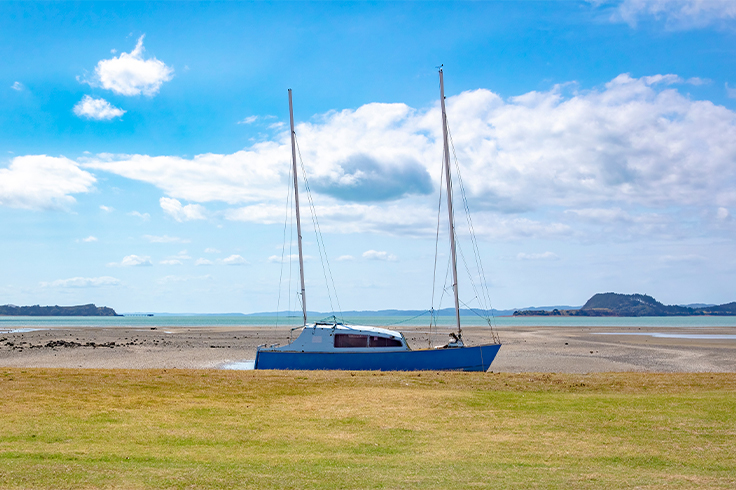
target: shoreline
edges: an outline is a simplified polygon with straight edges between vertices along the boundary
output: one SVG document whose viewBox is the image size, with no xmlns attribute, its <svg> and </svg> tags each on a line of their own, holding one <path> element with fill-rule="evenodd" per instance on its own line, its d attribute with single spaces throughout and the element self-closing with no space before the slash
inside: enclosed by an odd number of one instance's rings
<svg viewBox="0 0 736 490">
<path fill-rule="evenodd" d="M 288 344 L 290 328 L 286 327 L 259 326 L 161 327 L 100 327 L 28 326 L 0 330 L 0 367 L 46 367 L 125 369 L 219 369 L 230 363 L 255 359 L 257 345 Z M 502 326 L 496 328 L 503 346 L 490 368 L 492 372 L 549 372 L 566 373 L 617 372 L 736 372 L 736 330 L 732 327 L 698 327 Z M 413 349 L 428 347 L 427 326 L 401 328 Z M 466 342 L 471 346 L 491 342 L 490 330 L 486 327 L 467 326 L 463 329 Z M 438 333 L 432 336 L 435 346 L 445 341 L 449 328 L 440 328 Z"/>
</svg>

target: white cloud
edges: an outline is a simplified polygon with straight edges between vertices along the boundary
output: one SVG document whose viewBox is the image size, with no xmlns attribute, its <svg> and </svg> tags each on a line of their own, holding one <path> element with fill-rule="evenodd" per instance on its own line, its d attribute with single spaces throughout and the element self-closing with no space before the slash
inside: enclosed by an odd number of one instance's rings
<svg viewBox="0 0 736 490">
<path fill-rule="evenodd" d="M 150 214 L 148 213 L 141 213 L 137 211 L 134 211 L 127 213 L 130 217 L 131 216 L 137 217 L 144 221 L 148 221 L 150 218 Z"/>
<path fill-rule="evenodd" d="M 15 156 L 7 168 L 0 168 L 0 205 L 17 208 L 34 209 L 54 209 L 65 208 L 77 201 L 70 195 L 89 192 L 97 180 L 93 175 L 79 168 L 77 163 L 64 157 L 52 157 L 44 155 Z"/>
<path fill-rule="evenodd" d="M 204 252 L 206 253 L 213 254 L 217 254 L 221 253 L 221 251 L 215 248 L 206 248 Z"/>
<path fill-rule="evenodd" d="M 222 260 L 222 262 L 227 265 L 243 265 L 248 263 L 242 256 L 238 255 L 232 255 Z"/>
<path fill-rule="evenodd" d="M 174 199 L 182 199 L 198 203 L 216 201 L 234 204 L 276 200 L 280 201 L 286 193 L 285 181 L 288 174 L 288 139 L 280 143 L 270 142 L 258 144 L 248 150 L 240 151 L 230 155 L 207 154 L 197 155 L 190 159 L 172 156 L 122 155 L 100 155 L 85 162 L 86 167 L 108 171 L 124 177 L 149 183 L 157 186 Z"/>
<path fill-rule="evenodd" d="M 124 267 L 139 266 L 153 266 L 149 256 L 128 255 L 124 257 L 120 263 L 113 262 L 108 264 L 108 266 L 120 266 Z"/>
<path fill-rule="evenodd" d="M 119 279 L 109 276 L 103 276 L 94 278 L 76 277 L 68 279 L 62 279 L 50 282 L 41 282 L 41 287 L 75 288 L 99 287 L 112 286 L 116 286 L 122 284 Z"/>
<path fill-rule="evenodd" d="M 356 258 L 351 255 L 341 255 L 335 260 L 340 261 L 351 261 L 356 260 L 354 259 Z"/>
<path fill-rule="evenodd" d="M 117 117 L 121 117 L 126 111 L 113 106 L 103 98 L 93 98 L 88 95 L 84 95 L 82 99 L 74 106 L 73 111 L 75 115 L 89 119 L 100 120 L 109 120 Z"/>
<path fill-rule="evenodd" d="M 723 207 L 719 207 L 717 210 L 716 215 L 719 221 L 727 221 L 731 219 L 731 217 L 730 213 L 728 209 Z"/>
<path fill-rule="evenodd" d="M 101 205 L 100 204 L 99 209 L 105 212 L 109 213 L 114 211 L 114 208 L 112 207 L 107 206 L 103 205 Z"/>
<path fill-rule="evenodd" d="M 183 265 L 183 261 L 191 259 L 186 250 L 184 250 L 175 255 L 170 256 L 163 260 L 158 263 L 165 265 Z"/>
<path fill-rule="evenodd" d="M 159 262 L 159 263 L 163 265 L 184 265 L 182 264 L 184 263 L 177 259 L 166 259 Z"/>
<path fill-rule="evenodd" d="M 736 19 L 736 3 L 732 0 L 623 0 L 618 7 L 616 13 L 611 19 L 615 21 L 623 21 L 635 28 L 639 20 L 647 18 L 652 18 L 656 20 L 663 20 L 669 28 L 684 29 L 703 27 L 716 23 L 728 21 Z"/>
<path fill-rule="evenodd" d="M 542 253 L 519 253 L 517 256 L 517 260 L 533 260 L 552 261 L 559 260 L 559 256 L 552 252 L 547 251 Z"/>
<path fill-rule="evenodd" d="M 150 97 L 158 93 L 162 84 L 172 79 L 174 70 L 161 61 L 154 58 L 144 59 L 143 55 L 144 49 L 143 42 L 144 36 L 141 36 L 132 52 L 128 53 L 123 52 L 117 57 L 99 61 L 95 69 L 95 80 L 86 83 L 110 90 L 117 94 L 128 96 L 133 96 L 142 94 Z"/>
<path fill-rule="evenodd" d="M 179 238 L 181 237 L 171 237 L 167 235 L 160 236 L 148 235 L 143 235 L 143 238 L 152 243 L 189 243 L 190 240 Z"/>
<path fill-rule="evenodd" d="M 213 265 L 214 263 L 210 260 L 204 258 L 200 258 L 195 261 L 195 266 L 209 265 Z"/>
<path fill-rule="evenodd" d="M 13 83 L 13 84 L 10 88 L 17 91 L 22 91 L 24 88 L 23 84 L 17 81 Z"/>
<path fill-rule="evenodd" d="M 368 250 L 362 254 L 362 257 L 369 260 L 395 261 L 396 261 L 398 257 L 385 251 Z"/>
<path fill-rule="evenodd" d="M 251 124 L 257 121 L 258 120 L 258 116 L 254 115 L 251 115 L 238 122 L 237 124 Z"/>
<path fill-rule="evenodd" d="M 545 92 L 531 92 L 505 100 L 483 88 L 448 97 L 447 104 L 454 145 L 478 231 L 482 235 L 502 239 L 573 236 L 577 230 L 557 221 L 549 209 L 572 210 L 598 209 L 642 215 L 641 210 L 709 209 L 736 205 L 736 165 L 736 113 L 713 102 L 693 100 L 676 90 L 682 78 L 671 74 L 634 78 L 624 73 L 603 86 L 581 92 L 570 84 L 556 86 Z M 439 107 L 416 110 L 402 104 L 368 104 L 357 109 L 329 112 L 297 126 L 301 151 L 316 199 L 317 211 L 323 231 L 431 236 L 435 230 L 436 202 L 424 194 L 432 187 L 438 190 L 442 149 Z M 156 185 L 165 192 L 178 212 L 180 198 L 195 203 L 218 201 L 237 206 L 222 212 L 226 219 L 258 223 L 283 223 L 283 199 L 287 191 L 290 153 L 288 130 L 275 138 L 230 155 L 201 154 L 189 159 L 165 156 L 127 155 L 101 155 L 88 159 L 84 165 Z"/>
<path fill-rule="evenodd" d="M 91 236 L 91 235 L 83 239 L 80 241 L 88 243 L 93 242 L 97 242 L 98 240 L 95 236 Z"/>
<path fill-rule="evenodd" d="M 178 222 L 205 219 L 204 212 L 205 210 L 203 206 L 196 204 L 191 204 L 182 206 L 181 202 L 176 199 L 162 197 L 160 200 L 160 204 L 163 210 Z"/>
</svg>

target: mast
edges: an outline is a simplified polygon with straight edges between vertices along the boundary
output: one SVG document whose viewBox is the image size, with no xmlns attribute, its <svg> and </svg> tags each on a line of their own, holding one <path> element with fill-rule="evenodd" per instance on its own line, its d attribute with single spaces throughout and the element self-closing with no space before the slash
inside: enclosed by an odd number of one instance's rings
<svg viewBox="0 0 736 490">
<path fill-rule="evenodd" d="M 307 309 L 305 295 L 305 288 L 302 245 L 302 239 L 300 217 L 299 202 L 298 179 L 296 157 L 296 149 L 292 97 L 292 90 L 288 88 L 289 103 L 291 138 L 292 164 L 296 217 L 298 241 L 299 264 L 301 284 L 301 298 L 303 317 L 303 323 L 306 327 L 307 321 Z"/>
<path fill-rule="evenodd" d="M 447 205 L 449 217 L 449 229 L 451 253 L 452 263 L 453 285 L 456 319 L 458 335 L 461 335 L 460 313 L 458 289 L 456 252 L 454 216 L 452 198 L 452 189 L 448 137 L 447 121 L 445 103 L 443 75 L 442 66 L 439 70 L 442 115 L 444 150 L 444 166 L 447 194 Z"/>
</svg>

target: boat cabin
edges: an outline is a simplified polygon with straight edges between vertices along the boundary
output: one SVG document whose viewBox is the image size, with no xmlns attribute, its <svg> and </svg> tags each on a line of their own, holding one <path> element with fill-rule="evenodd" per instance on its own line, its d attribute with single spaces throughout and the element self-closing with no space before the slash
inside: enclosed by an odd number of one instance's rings
<svg viewBox="0 0 736 490">
<path fill-rule="evenodd" d="M 259 349 L 288 352 L 385 352 L 410 350 L 404 336 L 399 332 L 376 327 L 349 325 L 345 325 L 341 323 L 322 323 L 318 322 L 313 325 L 302 327 L 300 334 L 294 341 L 287 345 L 280 347 L 274 346 Z"/>
</svg>

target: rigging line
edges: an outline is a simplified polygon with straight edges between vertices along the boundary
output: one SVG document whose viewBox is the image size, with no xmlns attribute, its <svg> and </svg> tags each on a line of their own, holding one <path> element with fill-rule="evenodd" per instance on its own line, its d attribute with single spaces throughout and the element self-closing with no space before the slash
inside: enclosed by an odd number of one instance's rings
<svg viewBox="0 0 736 490">
<path fill-rule="evenodd" d="M 280 303 L 281 295 L 284 264 L 284 257 L 286 245 L 286 230 L 289 217 L 291 186 L 291 180 L 290 178 L 287 188 L 287 194 L 283 235 L 282 242 L 282 250 L 280 268 L 279 282 L 276 315 L 276 325 L 278 328 Z M 291 166 L 289 166 L 289 175 L 291 178 Z"/>
<path fill-rule="evenodd" d="M 476 263 L 483 286 L 482 290 L 484 294 L 483 302 L 489 304 L 491 303 L 483 266 L 480 257 L 480 252 L 470 212 L 463 179 L 460 171 L 459 162 L 456 153 L 450 129 L 448 123 L 448 134 L 450 141 L 457 175 L 461 190 L 461 194 L 467 222 Z"/>
<path fill-rule="evenodd" d="M 323 255 L 323 244 L 320 239 L 321 235 L 316 218 L 316 212 L 310 189 L 306 175 L 306 172 L 297 139 L 295 134 L 295 141 L 302 171 L 302 177 L 305 183 L 305 189 L 310 207 L 310 211 L 316 238 L 321 263 L 330 305 L 330 309 L 334 317 L 334 308 L 332 300 L 332 295 L 326 273 L 325 268 L 325 261 Z"/>
<path fill-rule="evenodd" d="M 293 262 L 291 259 L 293 255 L 293 244 L 295 209 L 294 211 L 290 205 L 289 210 L 289 228 L 290 232 L 289 239 L 289 276 L 288 289 L 289 293 L 288 298 L 288 308 L 291 313 L 291 304 L 292 296 L 291 292 L 293 271 Z M 290 188 L 293 190 L 292 184 L 290 184 Z M 292 176 L 291 171 L 290 169 L 290 176 Z"/>
<path fill-rule="evenodd" d="M 315 231 L 321 262 L 330 304 L 331 311 L 334 317 L 335 310 L 332 301 L 332 296 L 333 292 L 337 301 L 337 296 L 333 280 L 333 285 L 332 292 L 330 292 L 330 286 L 326 272 L 329 267 L 329 262 L 327 262 L 326 250 L 319 226 L 316 216 L 316 210 L 311 195 L 311 193 L 306 176 L 306 172 L 302 161 L 300 159 L 305 186 L 310 204 L 310 208 L 312 215 L 312 219 Z M 325 263 L 327 263 L 328 267 L 325 269 Z"/>
<path fill-rule="evenodd" d="M 468 223 L 477 269 L 478 267 L 481 283 L 481 289 L 484 294 L 482 302 L 486 310 L 490 312 L 489 325 L 491 329 L 492 336 L 496 342 L 500 342 L 498 335 L 494 328 L 495 319 L 490 292 L 482 261 L 476 234 L 475 233 L 470 212 L 464 185 L 450 129 L 448 123 L 448 132 L 456 168 L 456 171 L 460 185 L 461 191 L 466 217 Z"/>
<path fill-rule="evenodd" d="M 440 184 L 438 204 L 437 222 L 436 233 L 435 250 L 433 274 L 432 296 L 431 305 L 432 311 L 434 311 L 434 305 L 436 286 L 437 263 L 438 255 L 438 249 L 440 225 L 441 207 L 442 200 L 443 180 L 440 175 Z M 430 319 L 430 333 L 428 341 L 430 349 L 432 347 L 431 336 L 432 323 L 434 322 L 436 328 L 436 319 L 433 313 Z M 444 167 L 444 158 L 441 166 Z"/>
<path fill-rule="evenodd" d="M 419 314 L 407 319 L 392 323 L 387 326 L 393 326 L 402 324 L 408 322 L 425 315 L 428 313 L 431 313 L 431 310 L 426 310 Z M 431 329 L 430 331 L 430 336 L 431 334 Z"/>
<path fill-rule="evenodd" d="M 326 248 L 317 215 L 316 210 L 312 196 L 298 142 L 295 134 L 295 141 L 299 157 L 308 198 L 309 199 L 313 222 L 315 226 L 315 233 L 317 237 L 318 247 L 323 268 L 323 276 L 324 274 L 333 316 L 335 312 L 332 303 L 332 298 L 330 292 L 330 281 L 332 284 L 332 291 L 338 306 L 338 310 L 342 319 L 343 315 L 334 281 L 334 277 L 331 271 L 331 267 L 328 260 Z M 328 273 L 330 280 L 327 279 Z M 327 266 L 325 271 L 325 263 Z"/>
</svg>

